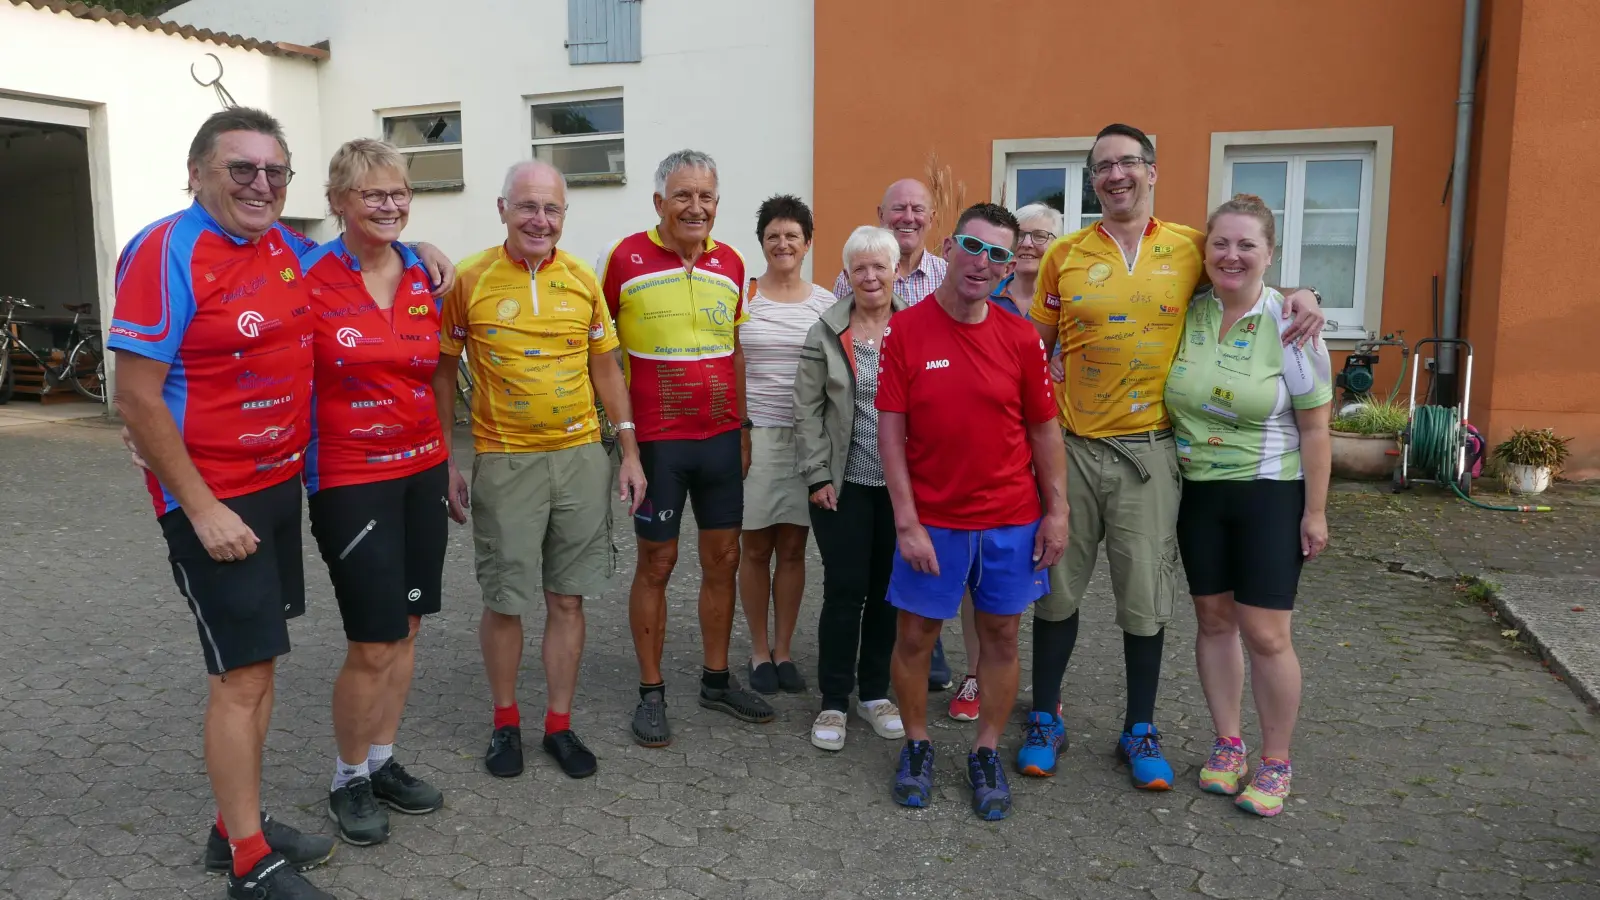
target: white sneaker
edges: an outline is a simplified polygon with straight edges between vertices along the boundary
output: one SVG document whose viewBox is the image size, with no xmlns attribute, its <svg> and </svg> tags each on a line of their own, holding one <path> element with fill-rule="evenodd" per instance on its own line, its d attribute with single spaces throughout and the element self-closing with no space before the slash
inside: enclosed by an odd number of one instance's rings
<svg viewBox="0 0 1600 900">
<path fill-rule="evenodd" d="M 840 751 L 844 748 L 847 718 L 844 713 L 834 710 L 823 710 L 816 719 L 811 730 L 811 743 L 818 748 L 830 751 Z"/>
<path fill-rule="evenodd" d="M 857 703 L 857 714 L 872 726 L 874 731 L 879 737 L 887 739 L 904 739 L 905 733 L 899 709 L 890 700 L 883 700 Z"/>
</svg>

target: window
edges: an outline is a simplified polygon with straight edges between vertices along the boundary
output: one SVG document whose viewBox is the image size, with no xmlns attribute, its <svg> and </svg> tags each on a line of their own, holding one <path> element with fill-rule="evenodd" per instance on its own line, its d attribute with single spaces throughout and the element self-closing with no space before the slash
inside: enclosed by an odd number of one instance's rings
<svg viewBox="0 0 1600 900">
<path fill-rule="evenodd" d="M 1070 233 L 1093 224 L 1102 217 L 1099 202 L 1093 190 L 1086 159 L 1095 139 L 1091 136 L 1079 138 L 1000 140 L 994 142 L 991 196 L 1000 197 L 1003 204 L 1013 211 L 1031 203 L 1043 203 L 1063 214 L 1063 233 Z"/>
<path fill-rule="evenodd" d="M 552 164 L 564 174 L 569 185 L 600 184 L 620 184 L 625 182 L 623 101 L 621 96 L 564 100 L 559 102 L 535 101 L 530 105 L 533 158 Z"/>
<path fill-rule="evenodd" d="M 1364 338 L 1368 331 L 1380 330 L 1383 246 L 1386 233 L 1389 129 L 1341 129 L 1306 133 L 1252 133 L 1261 140 L 1222 145 L 1220 173 L 1217 169 L 1217 135 L 1213 143 L 1213 207 L 1239 192 L 1259 195 L 1275 213 L 1278 250 L 1267 274 L 1268 283 L 1286 286 L 1313 286 L 1322 294 L 1330 338 Z M 1266 143 L 1286 136 L 1301 138 L 1293 143 Z M 1345 137 L 1376 136 L 1379 140 L 1349 141 Z M 1377 135 L 1351 135 L 1355 132 L 1383 132 Z"/>
<path fill-rule="evenodd" d="M 411 180 L 416 190 L 460 190 L 464 185 L 462 148 L 461 115 L 457 108 L 438 111 L 383 116 L 384 139 L 399 148 L 407 160 Z"/>
</svg>

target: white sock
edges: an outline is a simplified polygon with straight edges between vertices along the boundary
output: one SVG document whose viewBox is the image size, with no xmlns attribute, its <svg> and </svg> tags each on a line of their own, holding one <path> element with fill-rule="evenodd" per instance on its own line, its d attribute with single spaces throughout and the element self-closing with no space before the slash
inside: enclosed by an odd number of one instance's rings
<svg viewBox="0 0 1600 900">
<path fill-rule="evenodd" d="M 348 763 L 341 759 L 336 757 L 336 765 L 331 790 L 336 791 L 343 787 L 356 777 L 369 777 L 369 769 L 367 761 L 354 764 Z"/>
<path fill-rule="evenodd" d="M 369 772 L 375 772 L 382 768 L 393 756 L 394 744 L 371 744 L 367 762 Z"/>
<path fill-rule="evenodd" d="M 858 705 L 862 708 L 869 711 L 874 711 L 879 707 L 890 703 L 889 699 L 881 699 L 872 701 L 858 701 Z M 898 715 L 885 720 L 885 726 L 892 731 L 896 729 L 903 728 L 903 723 Z"/>
</svg>

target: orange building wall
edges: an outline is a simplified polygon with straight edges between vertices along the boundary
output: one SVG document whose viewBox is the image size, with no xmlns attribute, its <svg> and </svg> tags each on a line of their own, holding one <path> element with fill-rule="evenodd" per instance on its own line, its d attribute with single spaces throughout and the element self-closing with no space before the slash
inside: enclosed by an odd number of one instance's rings
<svg viewBox="0 0 1600 900">
<path fill-rule="evenodd" d="M 1448 208 L 1440 202 L 1451 164 L 1462 3 L 1458 0 L 1345 0 L 1333 4 L 1253 0 L 1201 4 L 1186 0 L 1154 0 L 1140 5 L 1136 21 L 1107 26 L 1104 4 L 1065 0 L 1016 0 L 975 4 L 967 0 L 816 0 L 815 147 L 816 273 L 836 272 L 841 243 L 853 227 L 871 221 L 884 188 L 896 178 L 923 175 L 928 154 L 934 150 L 966 185 L 968 203 L 988 198 L 994 139 L 1091 136 L 1111 121 L 1129 122 L 1155 135 L 1159 153 L 1156 216 L 1194 224 L 1205 219 L 1212 132 L 1393 125 L 1394 147 L 1382 331 L 1405 329 L 1408 341 L 1433 333 L 1429 282 L 1444 267 Z M 1381 389 L 1393 384 L 1400 357 L 1390 348 L 1377 376 Z M 1121 59 L 1088 48 L 1119 47 Z M 1039 81 L 1033 89 L 1018 83 L 1023 76 Z"/>
<path fill-rule="evenodd" d="M 1600 166 L 1595 165 L 1600 123 L 1600 5 L 1559 0 L 1522 0 L 1514 107 L 1510 125 L 1510 153 L 1504 209 L 1504 239 L 1493 318 L 1496 330 L 1490 412 L 1491 440 L 1498 440 L 1513 427 L 1551 427 L 1575 438 L 1567 474 L 1573 478 L 1600 477 L 1600 290 L 1600 254 L 1593 225 L 1600 210 Z"/>
</svg>

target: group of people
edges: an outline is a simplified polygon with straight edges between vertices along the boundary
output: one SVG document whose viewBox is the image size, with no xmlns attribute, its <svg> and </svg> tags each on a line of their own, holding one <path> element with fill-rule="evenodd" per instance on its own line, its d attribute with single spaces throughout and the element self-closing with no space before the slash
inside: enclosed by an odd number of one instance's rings
<svg viewBox="0 0 1600 900">
<path fill-rule="evenodd" d="M 263 111 L 231 107 L 204 122 L 188 152 L 191 207 L 146 227 L 121 253 L 108 346 L 118 354 L 117 407 L 153 501 L 178 589 L 191 607 L 210 680 L 203 744 L 217 810 L 205 865 L 227 873 L 230 898 L 329 899 L 300 873 L 332 855 L 332 840 L 300 833 L 260 812 L 261 755 L 272 711 L 275 660 L 290 650 L 287 622 L 305 611 L 300 545 L 302 487 L 344 624 L 348 650 L 333 690 L 334 745 L 328 812 L 344 842 L 367 846 L 389 838 L 389 810 L 424 815 L 445 800 L 394 757 L 422 617 L 439 611 L 448 519 L 470 523 L 483 608 L 478 631 L 493 709 L 485 769 L 509 778 L 524 771 L 518 684 L 526 616 L 545 604 L 543 749 L 569 777 L 593 775 L 598 761 L 573 728 L 572 707 L 585 639 L 584 598 L 600 595 L 617 571 L 612 490 L 633 521 L 638 547 L 628 606 L 640 677 L 630 732 L 643 747 L 673 740 L 661 657 L 684 506 L 696 515 L 703 656 L 697 704 L 752 723 L 774 719 L 768 696 L 809 690 L 791 647 L 803 602 L 805 545 L 813 529 L 823 564 L 813 745 L 842 749 L 851 705 L 878 736 L 900 742 L 891 796 L 912 808 L 932 803 L 935 750 L 926 727 L 929 691 L 954 687 L 939 635 L 959 615 L 968 664 L 948 714 L 978 724 L 965 769 L 975 813 L 1002 819 L 1013 802 L 998 747 L 1018 693 L 1020 617 L 1033 609 L 1032 697 L 1014 766 L 1022 775 L 1051 776 L 1067 743 L 1060 693 L 1098 545 L 1105 542 L 1127 663 L 1127 715 L 1118 745 L 1136 787 L 1165 791 L 1174 781 L 1153 720 L 1165 626 L 1172 616 L 1181 554 L 1200 626 L 1195 655 L 1218 735 L 1199 784 L 1265 816 L 1277 813 L 1290 789 L 1289 748 L 1301 687 L 1289 626 L 1301 563 L 1327 544 L 1329 366 L 1315 291 L 1280 293 L 1262 281 L 1274 251 L 1273 214 L 1256 198 L 1239 196 L 1215 210 L 1204 232 L 1154 219 L 1155 148 L 1137 128 L 1108 125 L 1089 154 L 1104 218 L 1065 237 L 1056 210 L 980 203 L 962 212 L 937 254 L 924 248 L 934 216 L 927 187 L 911 179 L 889 186 L 876 224 L 851 233 L 832 293 L 801 277 L 815 222 L 803 200 L 777 195 L 756 213 L 765 273 L 751 278 L 741 253 L 712 237 L 720 193 L 715 161 L 692 149 L 670 154 L 655 171 L 656 226 L 617 241 L 593 267 L 558 247 L 568 210 L 564 176 L 541 160 L 512 165 L 496 203 L 506 240 L 453 265 L 433 245 L 402 242 L 412 197 L 403 155 L 382 141 L 351 140 L 332 157 L 325 194 L 342 234 L 320 246 L 277 222 L 293 172 L 281 126 Z M 458 365 L 472 373 L 470 475 L 451 455 Z M 1250 652 L 1263 747 L 1253 778 L 1239 720 L 1245 660 Z M 741 598 L 753 648 L 741 680 L 729 667 L 736 597 Z M 604 451 L 602 408 L 618 452 Z"/>
</svg>

